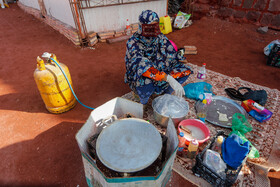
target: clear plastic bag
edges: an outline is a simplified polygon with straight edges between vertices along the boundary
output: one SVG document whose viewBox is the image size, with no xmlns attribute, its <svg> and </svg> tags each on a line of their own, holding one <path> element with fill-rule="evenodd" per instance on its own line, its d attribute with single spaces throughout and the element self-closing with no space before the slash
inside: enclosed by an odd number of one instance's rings
<svg viewBox="0 0 280 187">
<path fill-rule="evenodd" d="M 173 95 L 167 94 L 163 94 L 165 95 L 159 96 L 160 97 L 156 98 L 156 102 L 154 106 L 154 110 L 155 110 L 160 114 L 164 116 L 169 116 L 172 118 L 178 118 L 184 116 L 188 113 L 189 107 L 187 102 L 182 98 L 177 97 Z"/>
<path fill-rule="evenodd" d="M 222 178 L 224 179 L 226 178 L 226 174 L 225 169 L 226 171 L 227 167 L 225 163 L 218 152 L 213 151 L 209 149 L 207 149 L 204 155 L 203 159 L 203 163 L 209 168 L 216 173 Z"/>
</svg>

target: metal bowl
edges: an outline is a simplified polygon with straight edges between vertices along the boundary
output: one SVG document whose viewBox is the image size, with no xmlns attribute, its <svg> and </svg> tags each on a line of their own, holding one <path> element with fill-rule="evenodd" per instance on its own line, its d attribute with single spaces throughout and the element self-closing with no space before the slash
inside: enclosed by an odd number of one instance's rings
<svg viewBox="0 0 280 187">
<path fill-rule="evenodd" d="M 155 106 L 156 106 L 157 102 L 158 102 L 164 98 L 164 95 L 163 95 L 154 99 L 152 103 L 153 111 L 154 118 L 157 123 L 164 127 L 167 127 L 168 123 L 169 117 L 171 118 L 176 128 L 180 122 L 185 119 L 186 119 L 187 113 L 188 115 L 189 107 L 188 102 L 183 99 L 176 96 L 171 95 L 168 97 L 172 97 L 172 101 L 173 99 L 174 103 L 176 102 L 180 102 L 180 104 L 184 105 L 186 109 L 186 110 L 182 111 L 184 110 L 181 111 L 182 115 L 178 116 L 169 116 L 162 113 L 158 110 L 157 110 Z M 168 109 L 170 109 L 169 107 Z"/>
</svg>

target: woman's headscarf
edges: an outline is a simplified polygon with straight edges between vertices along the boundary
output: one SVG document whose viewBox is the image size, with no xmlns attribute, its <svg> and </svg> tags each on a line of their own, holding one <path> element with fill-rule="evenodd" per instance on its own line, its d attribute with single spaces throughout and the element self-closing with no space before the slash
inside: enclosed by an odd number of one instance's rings
<svg viewBox="0 0 280 187">
<path fill-rule="evenodd" d="M 159 18 L 156 12 L 154 12 L 151 10 L 144 10 L 139 16 L 139 22 L 142 24 L 149 24 L 156 21 L 159 22 Z"/>
<path fill-rule="evenodd" d="M 154 12 L 151 10 L 144 10 L 139 16 L 139 23 L 140 21 L 139 26 L 138 33 L 141 34 L 142 32 L 142 24 L 150 24 L 154 22 L 159 22 L 159 18 L 156 12 Z"/>
</svg>

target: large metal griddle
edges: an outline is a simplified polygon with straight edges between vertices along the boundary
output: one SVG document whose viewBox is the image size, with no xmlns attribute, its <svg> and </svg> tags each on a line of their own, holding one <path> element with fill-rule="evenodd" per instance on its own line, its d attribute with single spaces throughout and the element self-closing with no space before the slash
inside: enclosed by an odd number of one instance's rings
<svg viewBox="0 0 280 187">
<path fill-rule="evenodd" d="M 96 145 L 96 152 L 98 157 L 103 164 L 107 167 L 115 171 L 127 173 L 139 171 L 151 165 L 158 157 L 161 151 L 162 147 L 162 139 L 159 132 L 153 125 L 146 121 L 141 119 L 135 118 L 128 118 L 114 121 L 109 126 L 102 130 L 102 131 L 98 137 Z"/>
<path fill-rule="evenodd" d="M 231 128 L 232 124 L 232 118 L 233 114 L 238 113 L 244 114 L 246 118 L 248 118 L 248 114 L 247 113 L 243 108 L 243 107 L 234 101 L 228 98 L 221 96 L 213 96 L 212 98 L 212 102 L 208 105 L 207 106 L 207 110 L 206 121 L 215 125 L 227 128 Z M 226 114 L 228 119 L 228 121 L 220 121 L 219 119 L 219 115 L 222 114 Z M 201 101 L 197 101 L 195 106 L 196 110 L 197 113 L 198 111 L 199 113 L 197 105 L 201 103 Z"/>
</svg>

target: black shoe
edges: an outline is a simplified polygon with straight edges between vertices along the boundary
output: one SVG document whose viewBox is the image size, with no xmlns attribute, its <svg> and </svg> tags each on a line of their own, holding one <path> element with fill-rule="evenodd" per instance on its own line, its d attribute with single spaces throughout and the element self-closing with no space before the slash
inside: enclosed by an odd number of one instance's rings
<svg viewBox="0 0 280 187">
<path fill-rule="evenodd" d="M 244 96 L 239 92 L 240 91 L 233 88 L 226 88 L 225 91 L 229 97 L 231 97 L 233 99 L 241 101 L 246 100 Z"/>
</svg>

